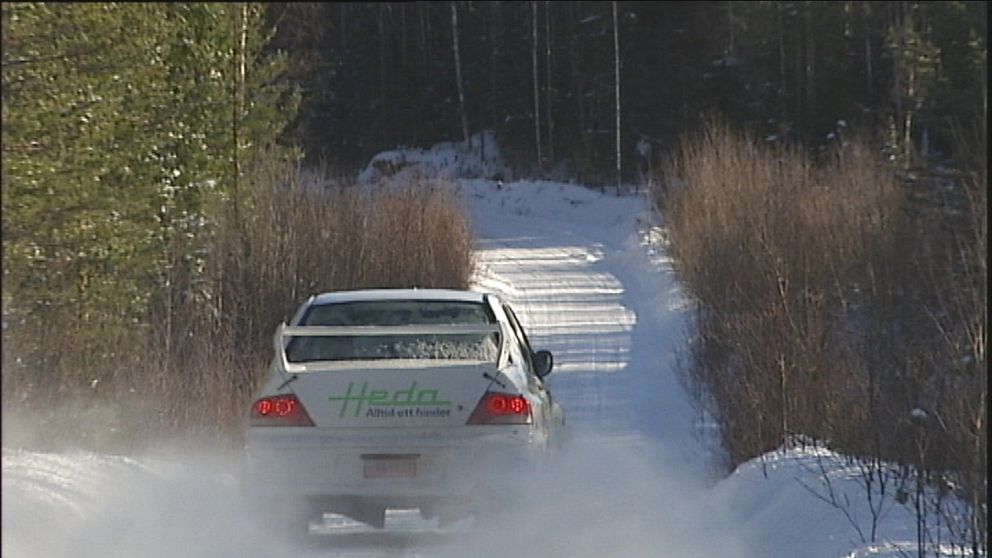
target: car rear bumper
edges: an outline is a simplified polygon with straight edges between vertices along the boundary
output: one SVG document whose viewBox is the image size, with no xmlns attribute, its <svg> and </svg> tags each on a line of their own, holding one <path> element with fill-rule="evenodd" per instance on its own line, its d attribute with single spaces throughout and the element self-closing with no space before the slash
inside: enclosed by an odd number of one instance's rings
<svg viewBox="0 0 992 558">
<path fill-rule="evenodd" d="M 376 502 L 388 507 L 415 507 L 421 503 L 439 500 L 455 502 L 502 490 L 516 482 L 541 460 L 546 451 L 546 439 L 537 436 L 529 429 L 516 426 L 487 426 L 448 432 L 435 430 L 407 429 L 385 432 L 368 429 L 340 429 L 332 432 L 308 431 L 303 428 L 288 432 L 286 428 L 253 428 L 249 430 L 245 450 L 243 481 L 246 490 L 263 497 L 303 497 L 308 499 L 353 498 Z M 402 476 L 370 475 L 369 461 L 387 460 L 393 456 L 407 464 L 413 463 L 413 472 L 404 466 Z"/>
</svg>

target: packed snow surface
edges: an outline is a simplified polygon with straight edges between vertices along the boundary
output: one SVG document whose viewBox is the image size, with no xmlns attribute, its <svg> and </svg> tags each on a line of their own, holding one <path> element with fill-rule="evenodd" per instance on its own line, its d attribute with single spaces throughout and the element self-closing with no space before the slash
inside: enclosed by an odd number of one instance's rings
<svg viewBox="0 0 992 558">
<path fill-rule="evenodd" d="M 556 370 L 549 378 L 551 392 L 564 408 L 572 438 L 550 467 L 529 481 L 530 489 L 504 514 L 484 523 L 469 519 L 444 528 L 407 510 L 389 510 L 386 532 L 377 533 L 339 516 L 325 516 L 323 524 L 312 524 L 313 544 L 301 552 L 271 532 L 239 498 L 237 455 L 163 449 L 153 454 L 124 457 L 83 452 L 39 453 L 3 447 L 3 556 L 17 558 L 193 557 L 378 556 L 500 557 L 507 556 L 591 557 L 669 557 L 842 558 L 895 557 L 913 551 L 913 515 L 892 499 L 878 508 L 874 541 L 870 538 L 872 517 L 857 470 L 838 456 L 817 447 L 797 445 L 742 465 L 727 478 L 718 473 L 719 454 L 707 434 L 707 424 L 694 409 L 675 372 L 692 311 L 674 278 L 657 218 L 642 196 L 605 193 L 578 185 L 541 181 L 505 181 L 483 178 L 506 166 L 490 157 L 499 150 L 491 137 L 486 161 L 465 144 L 446 144 L 427 151 L 392 151 L 372 161 L 418 161 L 412 165 L 370 164 L 362 179 L 375 183 L 385 169 L 394 173 L 448 173 L 473 220 L 478 237 L 475 288 L 499 293 L 514 306 L 537 348 L 553 352 Z M 842 506 L 827 505 L 823 496 L 833 493 Z"/>
</svg>

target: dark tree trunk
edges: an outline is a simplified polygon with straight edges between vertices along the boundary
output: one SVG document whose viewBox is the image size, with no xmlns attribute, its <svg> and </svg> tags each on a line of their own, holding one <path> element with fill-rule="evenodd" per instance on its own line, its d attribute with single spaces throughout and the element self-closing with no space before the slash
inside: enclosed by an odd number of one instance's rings
<svg viewBox="0 0 992 558">
<path fill-rule="evenodd" d="M 455 63 L 457 87 L 461 117 L 461 124 L 464 142 L 469 142 L 469 130 L 462 76 L 462 72 L 458 37 L 459 33 L 456 4 L 454 2 L 450 3 L 452 26 L 452 37 L 453 51 Z"/>
<path fill-rule="evenodd" d="M 540 105 L 539 84 L 538 57 L 537 53 L 538 49 L 538 9 L 536 0 L 532 0 L 531 5 L 531 19 L 532 41 L 531 47 L 533 75 L 534 121 L 536 151 L 538 172 L 543 172 L 543 163 L 540 128 Z"/>
<path fill-rule="evenodd" d="M 617 0 L 613 0 L 612 4 L 613 22 L 614 56 L 615 78 L 615 141 L 616 181 L 617 195 L 620 196 L 620 191 L 622 175 L 621 125 L 621 94 L 620 77 L 621 73 L 619 43 L 618 12 L 618 4 Z"/>
<path fill-rule="evenodd" d="M 581 56 L 578 46 L 578 31 L 581 11 L 578 10 L 582 2 L 568 3 L 569 9 L 569 18 L 571 30 L 570 36 L 571 66 L 571 76 L 575 101 L 577 110 L 578 130 L 582 146 L 582 160 L 584 164 L 588 164 L 591 158 L 591 148 L 588 136 L 586 131 L 587 127 L 584 79 L 581 62 Z"/>
<path fill-rule="evenodd" d="M 815 48 L 816 44 L 812 22 L 813 3 L 806 1 L 805 6 L 806 62 L 804 68 L 805 72 L 806 90 L 806 107 L 807 137 L 811 137 L 816 131 L 814 128 L 817 118 L 815 74 L 816 70 Z"/>
<path fill-rule="evenodd" d="M 552 165 L 554 164 L 554 124 L 552 110 L 553 80 L 552 65 L 552 45 L 551 22 L 550 2 L 545 0 L 545 24 L 546 46 L 546 110 L 545 110 L 547 126 L 547 156 Z"/>
</svg>

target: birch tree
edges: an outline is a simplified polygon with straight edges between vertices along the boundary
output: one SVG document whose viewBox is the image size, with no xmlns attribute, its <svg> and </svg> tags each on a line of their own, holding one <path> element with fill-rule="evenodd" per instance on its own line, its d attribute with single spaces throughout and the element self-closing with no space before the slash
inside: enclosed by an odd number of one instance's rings
<svg viewBox="0 0 992 558">
<path fill-rule="evenodd" d="M 462 132 L 464 141 L 469 142 L 469 129 L 466 108 L 462 75 L 462 70 L 459 47 L 459 33 L 456 2 L 450 4 L 452 27 L 452 35 L 453 51 L 456 73 L 457 88 L 459 99 Z"/>
<path fill-rule="evenodd" d="M 545 0 L 545 16 L 546 72 L 546 81 L 545 85 L 546 91 L 546 118 L 547 126 L 548 158 L 553 164 L 555 158 L 554 151 L 554 126 L 552 108 L 553 83 L 552 62 L 552 43 L 550 1 Z"/>
<path fill-rule="evenodd" d="M 531 47 L 532 63 L 534 109 L 534 119 L 535 141 L 537 157 L 537 166 L 540 173 L 543 169 L 543 161 L 541 144 L 540 121 L 540 105 L 539 84 L 538 61 L 538 8 L 536 0 L 532 0 L 531 5 L 531 18 L 532 40 Z"/>
<path fill-rule="evenodd" d="M 621 137 L 621 115 L 620 64 L 619 41 L 618 14 L 618 4 L 617 0 L 613 0 L 612 4 L 614 51 L 615 87 L 615 165 L 617 195 L 620 195 L 621 180 L 622 176 Z"/>
</svg>

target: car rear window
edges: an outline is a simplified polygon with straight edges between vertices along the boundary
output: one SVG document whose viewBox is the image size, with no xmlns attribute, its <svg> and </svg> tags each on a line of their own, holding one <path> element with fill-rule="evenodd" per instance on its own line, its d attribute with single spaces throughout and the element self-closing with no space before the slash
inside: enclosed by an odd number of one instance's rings
<svg viewBox="0 0 992 558">
<path fill-rule="evenodd" d="M 481 334 L 348 335 L 293 337 L 287 346 L 286 355 L 289 362 L 403 359 L 467 360 L 498 361 L 500 343 L 497 333 Z M 311 306 L 298 324 L 305 326 L 393 326 L 416 325 L 474 325 L 495 323 L 495 318 L 486 304 L 458 301 L 389 300 L 385 301 L 361 301 Z"/>
<path fill-rule="evenodd" d="M 362 301 L 310 306 L 299 325 L 344 326 L 376 326 L 419 325 L 429 324 L 433 325 L 480 324 L 494 323 L 495 319 L 487 305 L 480 303 L 456 301 L 387 300 L 383 301 Z"/>
</svg>

